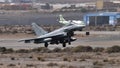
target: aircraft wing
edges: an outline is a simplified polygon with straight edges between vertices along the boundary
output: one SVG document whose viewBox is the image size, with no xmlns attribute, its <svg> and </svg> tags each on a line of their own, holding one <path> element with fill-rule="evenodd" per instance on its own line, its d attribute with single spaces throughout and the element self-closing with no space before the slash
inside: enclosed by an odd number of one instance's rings
<svg viewBox="0 0 120 68">
<path fill-rule="evenodd" d="M 55 34 L 57 35 L 53 35 L 45 37 L 40 37 L 28 39 L 24 39 L 19 41 L 20 42 L 24 41 L 26 43 L 34 42 L 35 43 L 40 43 L 49 42 L 53 39 L 51 38 L 58 38 L 64 36 L 64 34 Z"/>
</svg>

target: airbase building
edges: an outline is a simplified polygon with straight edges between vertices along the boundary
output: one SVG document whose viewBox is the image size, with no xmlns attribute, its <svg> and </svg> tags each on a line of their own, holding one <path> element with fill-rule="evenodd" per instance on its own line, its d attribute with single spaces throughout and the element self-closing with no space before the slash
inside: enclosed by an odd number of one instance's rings
<svg viewBox="0 0 120 68">
<path fill-rule="evenodd" d="M 85 21 L 86 25 L 94 26 L 97 25 L 95 26 L 107 25 L 111 25 L 115 26 L 116 25 L 120 25 L 120 13 L 118 12 L 101 12 L 97 13 L 89 13 L 84 15 L 84 23 Z"/>
</svg>

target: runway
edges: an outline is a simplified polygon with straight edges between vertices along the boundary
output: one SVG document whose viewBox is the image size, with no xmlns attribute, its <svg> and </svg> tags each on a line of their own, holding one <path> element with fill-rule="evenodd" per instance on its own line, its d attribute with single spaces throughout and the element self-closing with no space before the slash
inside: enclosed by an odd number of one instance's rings
<svg viewBox="0 0 120 68">
<path fill-rule="evenodd" d="M 61 25 L 58 23 L 59 17 L 59 15 L 62 14 L 66 20 L 73 20 L 71 19 L 76 20 L 81 20 L 84 18 L 82 16 L 85 14 L 81 13 L 78 12 L 76 13 L 71 12 L 67 13 L 35 13 L 31 12 L 27 13 L 14 12 L 8 13 L 6 11 L 6 14 L 0 14 L 0 19 L 1 25 L 29 25 L 34 22 L 40 25 Z"/>
<path fill-rule="evenodd" d="M 119 35 L 120 32 L 104 32 L 106 31 L 101 32 L 97 32 L 91 31 L 90 34 L 90 36 L 81 37 L 77 37 L 77 40 L 73 42 L 72 41 L 72 45 L 68 45 L 67 43 L 67 47 L 75 47 L 79 45 L 84 46 L 100 47 L 110 47 L 114 45 L 120 45 L 120 33 Z M 7 37 L 9 38 L 7 39 L 8 38 L 2 39 L 0 41 L 0 47 L 3 47 L 17 49 L 30 49 L 40 47 L 44 47 L 44 44 L 37 44 L 31 43 L 17 42 L 21 39 L 19 38 L 15 39 Z M 61 44 L 57 45 L 49 45 L 48 47 L 49 49 L 53 49 L 57 47 L 62 48 L 63 48 Z M 85 34 L 85 32 L 76 32 L 76 34 Z"/>
<path fill-rule="evenodd" d="M 44 47 L 44 44 L 43 43 L 39 44 L 29 43 L 19 42 L 16 40 L 2 40 L 0 43 L 0 47 L 12 48 L 16 50 L 17 49 L 29 49 L 41 47 Z M 49 45 L 48 47 L 49 49 L 53 49 L 59 47 L 59 48 L 63 48 L 61 44 L 57 45 L 56 44 L 54 45 Z M 76 44 L 74 43 L 76 42 L 72 43 L 72 45 L 67 45 L 67 47 L 72 47 L 77 46 L 73 44 Z"/>
</svg>

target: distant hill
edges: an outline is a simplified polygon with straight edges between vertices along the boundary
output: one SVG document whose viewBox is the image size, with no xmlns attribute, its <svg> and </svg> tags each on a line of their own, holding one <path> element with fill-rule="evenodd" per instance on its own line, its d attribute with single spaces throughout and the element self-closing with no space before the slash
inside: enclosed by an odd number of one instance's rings
<svg viewBox="0 0 120 68">
<path fill-rule="evenodd" d="M 89 2 L 93 2 L 97 0 L 36 0 L 37 2 L 48 3 L 78 3 Z M 111 1 L 109 0 L 103 0 L 106 1 Z"/>
</svg>

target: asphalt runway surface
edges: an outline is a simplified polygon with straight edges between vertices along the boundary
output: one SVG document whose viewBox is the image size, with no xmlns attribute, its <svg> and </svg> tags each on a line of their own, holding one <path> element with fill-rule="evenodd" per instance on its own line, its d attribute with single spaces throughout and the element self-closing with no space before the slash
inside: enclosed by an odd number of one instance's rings
<svg viewBox="0 0 120 68">
<path fill-rule="evenodd" d="M 15 12 L 7 13 L 7 12 L 4 14 L 0 14 L 0 25 L 32 25 L 30 24 L 34 22 L 40 25 L 54 25 L 52 24 L 57 25 L 61 25 L 58 23 L 59 19 L 59 15 L 62 14 L 66 20 L 82 20 L 83 19 L 83 15 L 85 14 L 81 13 L 77 12 L 79 13 L 75 12 L 77 13 L 72 12 L 64 13 L 37 13 L 31 12 L 27 13 L 23 12 L 25 13 L 19 12 Z"/>
<path fill-rule="evenodd" d="M 67 47 L 75 47 L 80 45 L 81 46 L 85 46 L 100 47 L 110 47 L 116 45 L 120 45 L 120 33 L 119 35 L 120 32 L 104 32 L 104 31 L 100 33 L 98 32 L 89 32 L 92 34 L 90 36 L 82 37 L 77 37 L 77 40 L 73 42 L 72 41 L 72 45 L 68 45 L 67 43 Z M 18 42 L 19 39 L 1 39 L 0 42 L 0 47 L 4 47 L 16 49 L 30 49 L 40 47 L 44 47 L 44 44 L 43 43 L 39 44 L 30 43 Z M 49 45 L 48 47 L 49 49 L 53 49 L 57 47 L 62 48 L 63 48 L 61 44 L 57 45 Z M 86 32 L 79 32 L 76 34 L 83 34 Z"/>
</svg>

